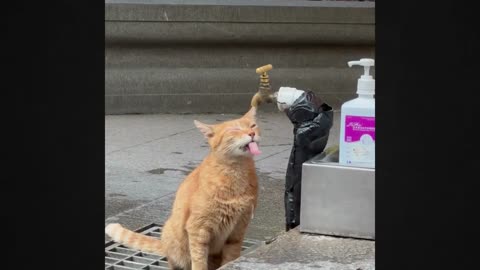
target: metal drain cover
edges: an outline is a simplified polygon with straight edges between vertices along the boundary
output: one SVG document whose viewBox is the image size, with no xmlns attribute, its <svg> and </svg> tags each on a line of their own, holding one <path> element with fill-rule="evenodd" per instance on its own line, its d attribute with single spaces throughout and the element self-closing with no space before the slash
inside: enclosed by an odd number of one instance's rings
<svg viewBox="0 0 480 270">
<path fill-rule="evenodd" d="M 144 252 L 138 251 L 131 249 L 113 241 L 105 242 L 105 270 L 130 270 L 134 269 L 161 270 L 169 269 L 166 257 Z M 162 226 L 154 223 L 150 224 L 135 231 L 153 237 L 159 238 L 161 234 Z M 244 239 L 242 247 L 242 254 L 248 253 L 263 243 L 262 241 L 248 239 Z"/>
</svg>

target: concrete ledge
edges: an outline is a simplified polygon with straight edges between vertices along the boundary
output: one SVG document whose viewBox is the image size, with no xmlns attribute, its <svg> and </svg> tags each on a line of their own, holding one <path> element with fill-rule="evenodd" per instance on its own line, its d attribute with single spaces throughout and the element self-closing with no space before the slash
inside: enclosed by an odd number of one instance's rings
<svg viewBox="0 0 480 270">
<path fill-rule="evenodd" d="M 279 76 L 275 75 L 278 69 L 285 68 L 295 70 L 318 68 L 341 68 L 353 70 L 347 66 L 347 62 L 358 57 L 374 57 L 373 47 L 357 45 L 348 46 L 328 45 L 307 45 L 297 46 L 296 43 L 269 46 L 256 44 L 243 46 L 230 44 L 218 45 L 209 44 L 183 45 L 156 45 L 147 43 L 134 46 L 125 44 L 121 46 L 108 46 L 105 52 L 106 61 L 105 65 L 106 69 L 124 69 L 163 68 L 192 68 L 245 69 L 250 78 L 259 78 L 255 71 L 256 67 L 269 63 L 273 64 L 274 68 L 271 73 L 271 80 L 276 81 Z"/>
<path fill-rule="evenodd" d="M 242 1 L 238 0 L 220 4 L 214 4 L 220 1 L 140 1 L 106 1 L 105 8 L 105 30 L 107 43 L 128 42 L 164 42 L 178 43 L 182 42 L 209 43 L 215 42 L 232 43 L 288 43 L 286 42 L 333 44 L 343 43 L 374 44 L 374 3 L 368 2 L 335 1 L 331 2 L 317 1 L 293 1 L 289 3 L 282 1 Z"/>
<path fill-rule="evenodd" d="M 258 86 L 258 76 L 248 69 L 186 68 L 169 69 L 165 68 L 127 69 L 108 69 L 105 74 L 106 85 L 112 88 L 109 94 L 174 94 L 183 95 L 192 93 L 211 94 L 237 94 L 242 93 L 252 95 L 256 93 Z M 324 94 L 332 93 L 346 93 L 355 92 L 359 72 L 351 69 L 325 68 L 311 68 L 303 70 L 280 68 L 271 72 L 271 84 L 274 89 L 283 86 L 295 87 L 305 90 L 314 90 Z"/>
<path fill-rule="evenodd" d="M 193 1 L 139 0 L 106 0 L 105 21 L 112 21 L 189 22 L 232 22 L 249 23 L 253 22 L 276 23 L 339 23 L 362 24 L 375 24 L 374 11 L 375 4 L 371 2 L 343 1 L 291 1 L 239 0 L 221 1 L 207 0 Z"/>
<path fill-rule="evenodd" d="M 226 113 L 234 113 L 244 111 L 258 87 L 258 76 L 253 73 L 255 69 L 211 68 L 152 68 L 118 69 L 111 68 L 105 71 L 105 78 L 106 88 L 111 89 L 106 95 L 106 104 L 109 114 L 126 113 L 130 111 L 134 113 L 153 113 L 159 110 L 172 113 L 194 113 L 199 111 L 209 113 L 219 112 Z M 344 68 L 315 68 L 295 69 L 279 68 L 272 71 L 270 76 L 273 89 L 277 89 L 281 86 L 292 86 L 302 89 L 315 91 L 322 99 L 335 108 L 339 107 L 346 98 L 354 98 L 358 74 L 355 70 Z M 264 105 L 261 110 L 275 111 L 277 106 L 269 105 Z"/>
<path fill-rule="evenodd" d="M 370 45 L 374 44 L 374 25 L 346 24 L 319 24 L 255 23 L 249 24 L 216 22 L 218 23 L 190 22 L 173 23 L 157 22 L 106 22 L 105 28 L 108 45 L 122 42 L 131 43 L 141 42 L 166 44 L 171 43 L 193 43 L 197 44 L 212 43 L 217 44 L 221 43 L 228 44 L 236 43 L 243 44 L 284 44 L 288 43 L 301 44 L 347 44 Z"/>
<path fill-rule="evenodd" d="M 167 113 L 177 114 L 200 113 L 243 113 L 249 109 L 249 105 L 252 97 L 251 93 L 240 93 L 236 94 L 228 93 L 223 93 L 214 95 L 210 94 L 192 93 L 186 95 L 168 94 L 151 94 L 147 95 L 143 94 L 133 95 L 106 95 L 105 100 L 106 114 L 144 114 Z M 352 99 L 356 96 L 353 94 L 320 94 L 320 97 L 335 108 L 339 108 L 344 100 Z M 270 104 L 259 107 L 259 110 L 263 112 L 278 112 L 276 105 Z"/>
</svg>

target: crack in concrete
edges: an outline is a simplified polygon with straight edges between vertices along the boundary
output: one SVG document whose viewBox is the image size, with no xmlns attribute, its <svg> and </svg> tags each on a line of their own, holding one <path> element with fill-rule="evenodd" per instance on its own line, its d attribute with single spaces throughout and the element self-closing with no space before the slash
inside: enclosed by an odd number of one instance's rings
<svg viewBox="0 0 480 270">
<path fill-rule="evenodd" d="M 260 159 L 255 161 L 255 163 L 259 163 L 259 162 L 271 157 L 282 153 L 286 151 L 292 149 L 290 148 L 291 147 L 287 148 L 278 152 L 272 154 Z"/>
<path fill-rule="evenodd" d="M 137 144 L 125 147 L 115 150 L 111 151 L 108 153 L 106 153 L 106 155 L 110 155 L 110 154 L 126 150 L 127 149 L 128 149 L 143 145 L 159 140 L 165 139 L 171 137 L 181 134 L 186 133 L 193 130 L 196 130 L 196 128 L 190 128 L 190 129 L 182 131 L 165 136 L 144 142 Z"/>
<path fill-rule="evenodd" d="M 125 215 L 126 215 L 132 212 L 140 209 L 143 207 L 154 204 L 159 201 L 160 201 L 166 197 L 176 193 L 176 191 L 169 193 L 162 196 L 149 202 L 145 203 L 133 208 L 128 209 L 113 216 L 111 216 L 105 219 L 105 223 L 113 222 L 119 219 L 120 216 Z"/>
<path fill-rule="evenodd" d="M 277 146 L 287 146 L 292 144 L 290 143 L 286 143 L 282 144 L 258 144 L 262 147 L 266 147 Z"/>
</svg>

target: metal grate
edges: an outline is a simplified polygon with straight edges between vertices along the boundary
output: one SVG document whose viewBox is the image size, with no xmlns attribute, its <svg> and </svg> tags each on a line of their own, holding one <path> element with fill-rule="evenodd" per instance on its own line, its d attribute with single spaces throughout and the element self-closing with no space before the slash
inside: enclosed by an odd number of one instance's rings
<svg viewBox="0 0 480 270">
<path fill-rule="evenodd" d="M 105 242 L 105 270 L 130 270 L 134 269 L 155 270 L 162 270 L 169 269 L 166 257 L 144 252 L 138 251 L 131 249 L 113 241 Z M 162 226 L 153 223 L 135 231 L 153 237 L 159 238 L 161 234 Z M 248 253 L 259 246 L 262 242 L 257 240 L 245 239 L 242 246 L 242 254 Z"/>
</svg>

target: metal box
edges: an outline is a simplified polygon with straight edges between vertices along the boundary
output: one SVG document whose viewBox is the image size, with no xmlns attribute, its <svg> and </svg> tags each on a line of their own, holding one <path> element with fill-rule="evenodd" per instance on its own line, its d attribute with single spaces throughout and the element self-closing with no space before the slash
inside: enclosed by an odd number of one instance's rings
<svg viewBox="0 0 480 270">
<path fill-rule="evenodd" d="M 339 165 L 338 162 L 333 162 L 325 158 L 325 154 L 322 153 L 303 164 L 302 173 L 301 206 L 299 231 L 303 232 L 330 235 L 371 239 L 375 239 L 375 169 L 346 166 Z"/>
</svg>

